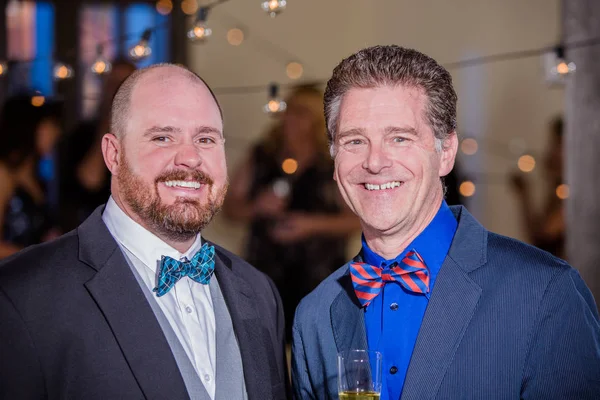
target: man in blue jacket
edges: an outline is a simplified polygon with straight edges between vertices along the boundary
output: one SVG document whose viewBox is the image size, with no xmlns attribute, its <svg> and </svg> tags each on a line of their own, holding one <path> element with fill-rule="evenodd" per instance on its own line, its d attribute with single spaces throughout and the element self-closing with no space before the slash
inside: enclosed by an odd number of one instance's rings
<svg viewBox="0 0 600 400">
<path fill-rule="evenodd" d="M 396 46 L 378 46 L 361 50 L 338 64 L 325 92 L 325 113 L 332 154 L 335 160 L 335 179 L 345 200 L 361 221 L 363 236 L 361 254 L 326 279 L 297 308 L 293 330 L 293 386 L 297 399 L 337 399 L 336 353 L 354 348 L 376 350 L 383 354 L 382 399 L 600 399 L 600 327 L 595 300 L 577 272 L 565 262 L 529 245 L 486 231 L 464 207 L 449 207 L 444 200 L 443 177 L 453 169 L 458 143 L 456 128 L 456 95 L 449 72 L 428 56 L 416 51 Z"/>
</svg>

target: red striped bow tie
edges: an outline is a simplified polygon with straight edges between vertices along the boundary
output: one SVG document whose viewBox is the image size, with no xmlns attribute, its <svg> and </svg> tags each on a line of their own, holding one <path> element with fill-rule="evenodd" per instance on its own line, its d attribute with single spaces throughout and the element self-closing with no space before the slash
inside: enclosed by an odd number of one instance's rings
<svg viewBox="0 0 600 400">
<path fill-rule="evenodd" d="M 410 292 L 424 294 L 429 293 L 429 271 L 422 258 L 415 250 L 410 250 L 400 263 L 394 263 L 389 267 L 383 268 L 360 262 L 350 264 L 350 272 L 355 292 L 359 300 L 363 307 L 368 306 L 373 299 L 379 294 L 384 285 L 388 282 L 397 282 Z"/>
</svg>

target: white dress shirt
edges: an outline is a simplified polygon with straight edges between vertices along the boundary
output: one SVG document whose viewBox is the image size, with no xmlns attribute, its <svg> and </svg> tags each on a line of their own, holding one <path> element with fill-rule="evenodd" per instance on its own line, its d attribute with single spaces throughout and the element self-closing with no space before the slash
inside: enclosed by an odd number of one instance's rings
<svg viewBox="0 0 600 400">
<path fill-rule="evenodd" d="M 186 353 L 212 399 L 215 395 L 216 347 L 215 332 L 216 328 L 214 311 L 209 286 L 195 282 L 188 277 L 184 277 L 173 286 L 170 291 L 161 297 L 153 296 L 179 339 Z M 130 218 L 110 196 L 103 213 L 102 219 L 119 245 L 128 250 L 136 259 L 130 260 L 150 291 L 157 286 L 157 274 L 162 256 L 168 256 L 178 260 L 186 258 L 190 260 L 201 247 L 201 238 L 199 234 L 194 243 L 186 253 L 180 253 Z"/>
</svg>

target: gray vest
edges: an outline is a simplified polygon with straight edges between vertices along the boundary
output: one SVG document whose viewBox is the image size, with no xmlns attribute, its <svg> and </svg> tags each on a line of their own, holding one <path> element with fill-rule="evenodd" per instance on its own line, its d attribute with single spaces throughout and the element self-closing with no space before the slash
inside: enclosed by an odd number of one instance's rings
<svg viewBox="0 0 600 400">
<path fill-rule="evenodd" d="M 245 384 L 241 354 L 229 312 L 215 275 L 212 276 L 209 286 L 215 315 L 216 330 L 215 334 L 216 342 L 216 370 L 215 375 L 216 383 L 215 400 L 248 400 Z M 146 285 L 133 264 L 144 265 L 141 261 L 125 248 L 121 246 L 129 265 L 157 319 L 168 342 L 181 374 L 191 400 L 211 400 L 209 395 L 179 340 L 157 302 L 155 296 Z"/>
</svg>

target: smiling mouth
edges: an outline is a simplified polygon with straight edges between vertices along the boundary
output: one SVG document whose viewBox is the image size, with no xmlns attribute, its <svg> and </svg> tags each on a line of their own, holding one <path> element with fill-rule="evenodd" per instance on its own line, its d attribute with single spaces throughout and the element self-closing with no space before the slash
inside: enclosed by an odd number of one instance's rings
<svg viewBox="0 0 600 400">
<path fill-rule="evenodd" d="M 164 184 L 169 187 L 177 188 L 194 189 L 198 189 L 203 185 L 199 182 L 195 181 L 173 180 L 170 180 L 172 181 L 165 181 Z"/>
<path fill-rule="evenodd" d="M 365 190 L 366 189 L 369 191 L 383 190 L 397 188 L 395 187 L 399 187 L 404 183 L 400 181 L 392 181 L 390 182 L 384 183 L 379 185 L 377 184 L 364 183 Z"/>
</svg>

